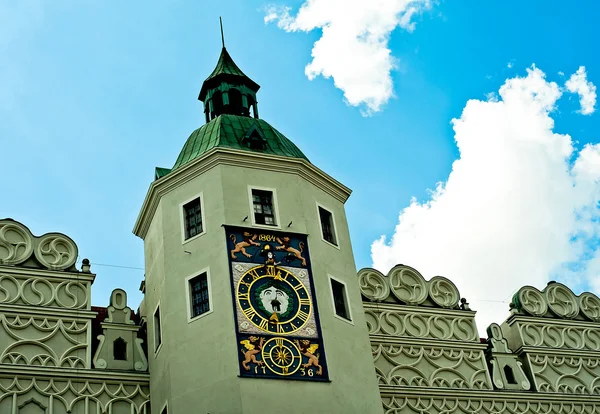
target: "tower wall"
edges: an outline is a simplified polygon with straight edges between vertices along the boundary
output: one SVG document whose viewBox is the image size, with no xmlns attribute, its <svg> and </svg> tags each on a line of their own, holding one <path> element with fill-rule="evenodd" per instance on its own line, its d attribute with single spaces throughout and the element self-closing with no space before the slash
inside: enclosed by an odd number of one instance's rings
<svg viewBox="0 0 600 414">
<path fill-rule="evenodd" d="M 141 218 L 152 221 L 145 236 L 145 252 L 147 259 L 145 307 L 148 315 L 148 338 L 155 338 L 152 314 L 160 302 L 163 339 L 159 353 L 155 356 L 149 339 L 149 356 L 153 410 L 160 409 L 167 401 L 170 412 L 251 413 L 264 412 L 267 403 L 270 411 L 305 412 L 308 397 L 314 412 L 342 413 L 353 412 L 376 413 L 381 410 L 359 291 L 355 283 L 355 268 L 343 204 L 349 193 L 347 189 L 304 161 L 221 150 L 206 156 L 154 183 L 144 207 L 156 205 L 154 212 L 143 208 Z M 248 185 L 275 190 L 278 213 L 276 231 L 306 234 L 311 261 L 316 303 L 321 325 L 323 348 L 320 355 L 326 355 L 329 381 L 322 382 L 245 378 L 240 378 L 239 354 L 243 349 L 237 338 L 228 258 L 233 245 L 222 225 L 234 225 L 257 231 L 269 231 L 266 227 L 253 224 Z M 186 279 L 207 269 L 209 273 L 212 308 L 209 313 L 191 321 L 188 316 Z M 201 193 L 203 198 L 205 233 L 182 244 L 181 208 L 184 203 Z M 347 283 L 347 294 L 352 322 L 342 320 L 334 315 L 329 275 Z M 333 213 L 337 235 L 338 248 L 322 240 L 317 202 Z M 160 194 L 160 200 L 152 200 L 152 193 Z"/>
</svg>

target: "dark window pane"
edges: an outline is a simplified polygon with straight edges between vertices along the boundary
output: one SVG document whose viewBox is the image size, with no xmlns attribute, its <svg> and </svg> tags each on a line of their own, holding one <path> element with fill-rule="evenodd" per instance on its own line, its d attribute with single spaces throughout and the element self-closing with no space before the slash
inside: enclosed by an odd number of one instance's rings
<svg viewBox="0 0 600 414">
<path fill-rule="evenodd" d="M 161 343 L 162 338 L 161 331 L 160 309 L 158 307 L 154 315 L 154 328 L 155 346 L 155 350 L 157 350 Z"/>
<path fill-rule="evenodd" d="M 195 317 L 207 312 L 210 310 L 209 295 L 208 286 L 207 275 L 208 274 L 204 273 L 190 280 L 190 285 L 191 303 L 192 307 L 191 312 L 191 316 Z"/>
<path fill-rule="evenodd" d="M 115 360 L 121 360 L 126 361 L 127 359 L 127 345 L 126 341 L 119 337 L 114 341 L 113 346 L 113 355 Z"/>
<path fill-rule="evenodd" d="M 335 236 L 333 225 L 333 217 L 331 213 L 323 208 L 319 207 L 319 211 L 320 219 L 322 230 L 323 239 L 337 246 L 337 242 Z"/>
<path fill-rule="evenodd" d="M 348 320 L 350 320 L 348 313 L 346 301 L 345 289 L 344 285 L 330 278 L 333 295 L 335 311 L 337 315 Z"/>
<path fill-rule="evenodd" d="M 255 223 L 257 224 L 276 225 L 274 214 L 273 203 L 273 199 L 272 192 L 268 191 L 260 190 L 252 190 L 252 196 L 254 213 Z"/>
<path fill-rule="evenodd" d="M 199 234 L 202 233 L 203 229 L 200 198 L 198 198 L 182 206 L 184 210 L 185 230 L 185 238 L 186 240 Z"/>
</svg>

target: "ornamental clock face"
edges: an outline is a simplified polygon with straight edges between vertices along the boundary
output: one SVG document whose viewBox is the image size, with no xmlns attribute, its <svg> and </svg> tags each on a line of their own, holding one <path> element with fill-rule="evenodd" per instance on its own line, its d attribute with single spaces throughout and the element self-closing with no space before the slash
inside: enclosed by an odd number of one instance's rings
<svg viewBox="0 0 600 414">
<path fill-rule="evenodd" d="M 313 311 L 312 301 L 305 285 L 290 270 L 269 265 L 260 265 L 251 268 L 244 273 L 238 282 L 235 294 L 239 307 L 249 322 L 257 328 L 267 333 L 286 335 L 295 333 L 305 327 Z"/>
<path fill-rule="evenodd" d="M 316 381 L 326 381 L 328 377 L 312 278 L 307 236 L 303 235 L 224 226 L 226 231 L 233 301 L 234 305 L 240 373 L 241 377 L 292 379 Z"/>
</svg>

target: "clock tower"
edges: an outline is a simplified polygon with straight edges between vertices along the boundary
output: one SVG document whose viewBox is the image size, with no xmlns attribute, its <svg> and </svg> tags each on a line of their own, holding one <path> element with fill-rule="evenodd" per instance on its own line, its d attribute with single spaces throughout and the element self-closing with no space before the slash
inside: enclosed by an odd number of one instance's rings
<svg viewBox="0 0 600 414">
<path fill-rule="evenodd" d="M 244 75 L 223 46 L 216 68 L 203 83 L 199 96 L 204 105 L 205 124 L 191 134 L 172 168 L 157 168 L 133 232 L 144 240 L 146 276 L 141 288 L 145 295 L 139 311 L 147 325 L 152 414 L 217 413 L 379 413 L 383 411 L 374 369 L 344 207 L 351 190 L 312 164 L 297 146 L 259 116 L 257 96 L 259 85 Z"/>
</svg>

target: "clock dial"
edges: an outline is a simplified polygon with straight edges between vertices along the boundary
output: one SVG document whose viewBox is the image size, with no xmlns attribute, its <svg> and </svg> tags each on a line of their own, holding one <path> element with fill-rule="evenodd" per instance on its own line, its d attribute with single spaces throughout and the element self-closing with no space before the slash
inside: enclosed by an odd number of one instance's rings
<svg viewBox="0 0 600 414">
<path fill-rule="evenodd" d="M 291 271 L 274 266 L 266 265 L 261 265 L 250 268 L 242 275 L 236 287 L 236 296 L 238 305 L 248 321 L 261 330 L 268 333 L 283 335 L 295 333 L 304 327 L 308 321 L 313 311 L 311 298 L 305 285 Z"/>
<path fill-rule="evenodd" d="M 248 378 L 266 378 L 287 380 L 328 381 L 328 372 L 317 307 L 307 235 L 224 225 L 227 245 L 237 340 L 240 376 Z"/>
<path fill-rule="evenodd" d="M 286 338 L 272 338 L 263 345 L 262 352 L 262 359 L 268 369 L 276 374 L 285 376 L 292 375 L 302 366 L 302 356 L 299 349 L 295 346 L 293 342 Z"/>
</svg>

